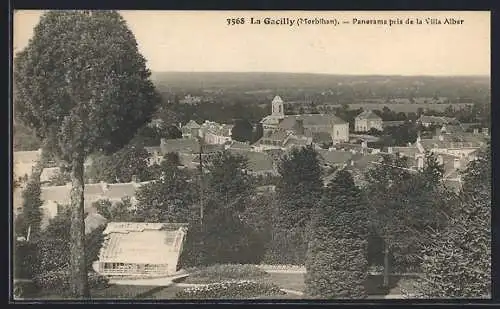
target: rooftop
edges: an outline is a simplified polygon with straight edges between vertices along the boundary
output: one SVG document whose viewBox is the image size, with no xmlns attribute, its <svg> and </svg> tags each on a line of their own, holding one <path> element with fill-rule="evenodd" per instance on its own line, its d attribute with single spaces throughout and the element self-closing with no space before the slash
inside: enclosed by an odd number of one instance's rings
<svg viewBox="0 0 500 309">
<path fill-rule="evenodd" d="M 15 163 L 27 164 L 31 164 L 36 162 L 39 160 L 40 156 L 40 151 L 38 150 L 34 150 L 36 151 L 17 151 L 13 153 L 13 157 L 12 157 Z"/>
<path fill-rule="evenodd" d="M 369 120 L 382 120 L 381 117 L 380 117 L 371 110 L 366 110 L 359 114 L 356 118 L 358 120 L 368 119 Z"/>
<path fill-rule="evenodd" d="M 278 127 L 285 130 L 293 130 L 295 125 L 296 125 L 297 119 L 302 119 L 304 128 L 319 126 L 323 126 L 328 127 L 337 124 L 347 124 L 347 122 L 338 117 L 334 115 L 320 114 L 304 114 L 300 115 L 291 115 L 285 116 L 285 118 L 280 122 Z"/>
<path fill-rule="evenodd" d="M 354 158 L 352 153 L 348 151 L 328 150 L 318 149 L 317 151 L 325 162 L 325 163 L 337 165 L 335 164 L 340 164 L 347 163 L 350 159 Z"/>
<path fill-rule="evenodd" d="M 272 171 L 273 169 L 273 161 L 272 157 L 267 154 L 263 152 L 248 151 L 236 149 L 230 149 L 229 151 L 234 154 L 245 156 L 248 160 L 248 169 L 253 172 Z"/>
</svg>

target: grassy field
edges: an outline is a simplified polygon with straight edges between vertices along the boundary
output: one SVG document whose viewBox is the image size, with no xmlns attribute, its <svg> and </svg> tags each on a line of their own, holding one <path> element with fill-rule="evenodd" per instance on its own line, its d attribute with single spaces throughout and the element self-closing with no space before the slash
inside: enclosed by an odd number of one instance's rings
<svg viewBox="0 0 500 309">
<path fill-rule="evenodd" d="M 421 103 L 407 104 L 385 103 L 353 103 L 348 105 L 350 109 L 357 109 L 362 108 L 365 110 L 378 110 L 382 111 L 383 107 L 388 107 L 389 109 L 398 113 L 400 112 L 407 113 L 413 112 L 417 112 L 419 108 L 439 111 L 443 111 L 450 105 L 452 105 L 454 109 L 458 110 L 472 104 L 463 103 L 445 104 L 427 103 L 429 104 Z M 335 106 L 339 107 L 342 105 L 337 105 Z"/>
<path fill-rule="evenodd" d="M 270 273 L 268 278 L 264 279 L 275 284 L 284 289 L 292 290 L 296 291 L 303 292 L 305 288 L 304 278 L 304 274 L 296 273 Z"/>
</svg>

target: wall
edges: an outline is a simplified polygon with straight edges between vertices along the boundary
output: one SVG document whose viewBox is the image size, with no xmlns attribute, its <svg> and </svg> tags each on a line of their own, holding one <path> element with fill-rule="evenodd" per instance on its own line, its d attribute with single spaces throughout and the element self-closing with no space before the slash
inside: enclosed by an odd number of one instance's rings
<svg viewBox="0 0 500 309">
<path fill-rule="evenodd" d="M 333 127 L 333 133 L 332 131 L 333 140 L 338 141 L 348 142 L 349 140 L 349 124 L 345 123 L 347 124 L 335 124 Z"/>
</svg>

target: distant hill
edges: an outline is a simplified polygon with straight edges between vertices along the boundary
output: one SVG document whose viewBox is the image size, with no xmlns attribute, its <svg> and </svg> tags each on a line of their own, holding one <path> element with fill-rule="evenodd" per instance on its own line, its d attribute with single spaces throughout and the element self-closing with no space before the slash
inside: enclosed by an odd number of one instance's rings
<svg viewBox="0 0 500 309">
<path fill-rule="evenodd" d="M 152 81 L 161 84 L 167 84 L 171 87 L 223 88 L 240 87 L 259 89 L 262 88 L 285 87 L 312 87 L 325 88 L 337 86 L 339 84 L 410 84 L 431 84 L 436 82 L 447 84 L 474 84 L 484 86 L 490 86 L 490 76 L 458 76 L 454 77 L 420 76 L 404 76 L 390 75 L 386 76 L 341 75 L 317 74 L 303 73 L 230 72 L 152 72 Z"/>
<path fill-rule="evenodd" d="M 194 89 L 221 89 L 226 92 L 265 93 L 282 93 L 287 90 L 300 91 L 307 91 L 316 93 L 329 90 L 344 93 L 349 93 L 358 98 L 394 96 L 395 97 L 407 97 L 412 94 L 416 96 L 432 96 L 437 95 L 447 97 L 486 97 L 490 92 L 490 76 L 451 76 L 447 77 L 427 76 L 373 76 L 339 75 L 299 73 L 269 73 L 261 72 L 257 73 L 251 72 L 246 73 L 226 72 L 153 72 L 152 79 L 161 92 Z"/>
</svg>

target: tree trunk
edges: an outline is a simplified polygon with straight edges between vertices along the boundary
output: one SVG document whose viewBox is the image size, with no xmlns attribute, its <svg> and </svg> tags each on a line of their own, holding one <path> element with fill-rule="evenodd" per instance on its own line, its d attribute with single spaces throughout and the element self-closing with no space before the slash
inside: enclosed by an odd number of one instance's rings
<svg viewBox="0 0 500 309">
<path fill-rule="evenodd" d="M 70 234 L 71 238 L 70 251 L 70 265 L 71 277 L 70 284 L 72 295 L 76 298 L 89 298 L 90 296 L 88 284 L 88 278 L 85 254 L 85 242 L 84 209 L 84 159 L 81 157 L 73 159 L 71 173 L 72 186 L 71 191 L 71 225 Z"/>
<path fill-rule="evenodd" d="M 387 244 L 386 243 L 384 250 L 384 264 L 383 283 L 383 287 L 387 288 L 388 286 L 389 288 L 389 266 L 390 268 L 389 261 L 389 248 Z"/>
</svg>

